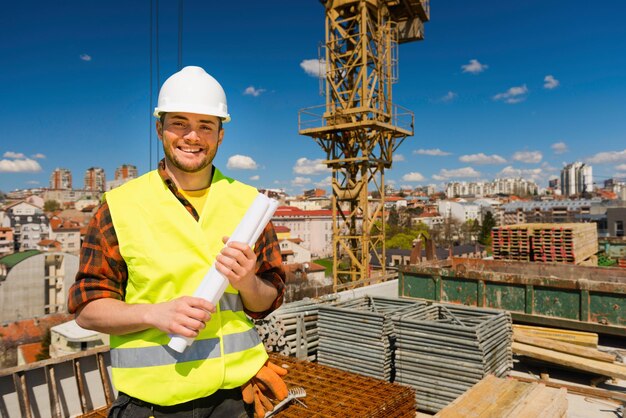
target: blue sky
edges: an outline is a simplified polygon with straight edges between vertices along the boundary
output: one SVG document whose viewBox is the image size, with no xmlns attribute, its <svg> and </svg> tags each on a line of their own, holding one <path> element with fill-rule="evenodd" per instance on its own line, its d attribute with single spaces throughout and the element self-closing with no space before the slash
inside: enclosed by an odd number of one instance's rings
<svg viewBox="0 0 626 418">
<path fill-rule="evenodd" d="M 395 154 L 393 168 L 386 171 L 386 181 L 397 186 L 440 185 L 452 180 L 471 181 L 520 176 L 536 180 L 541 187 L 558 174 L 563 164 L 581 160 L 592 165 L 596 184 L 614 176 L 626 181 L 626 24 L 626 1 L 608 0 L 593 5 L 587 1 L 478 1 L 433 1 L 425 41 L 399 45 L 399 82 L 393 86 L 394 102 L 415 112 L 415 136 L 407 138 Z M 108 180 L 120 164 L 133 164 L 144 174 L 161 155 L 150 110 L 150 2 L 82 1 L 51 2 L 7 2 L 0 17 L 0 190 L 48 186 L 50 173 L 58 166 L 71 169 L 75 187 L 82 187 L 84 171 L 92 166 L 105 168 Z M 298 135 L 298 109 L 323 104 L 318 79 L 304 70 L 303 61 L 318 58 L 318 46 L 324 39 L 324 8 L 316 0 L 277 0 L 266 2 L 244 0 L 237 2 L 185 1 L 183 23 L 183 65 L 200 65 L 220 81 L 226 90 L 232 122 L 226 126 L 226 136 L 214 163 L 227 174 L 258 187 L 285 188 L 290 195 L 316 186 L 327 187 L 329 173 L 318 161 L 326 156 L 311 138 Z M 178 68 L 178 1 L 159 2 L 159 83 L 153 79 L 152 96 L 155 105 L 160 83 Z M 156 56 L 153 27 L 153 61 Z"/>
</svg>

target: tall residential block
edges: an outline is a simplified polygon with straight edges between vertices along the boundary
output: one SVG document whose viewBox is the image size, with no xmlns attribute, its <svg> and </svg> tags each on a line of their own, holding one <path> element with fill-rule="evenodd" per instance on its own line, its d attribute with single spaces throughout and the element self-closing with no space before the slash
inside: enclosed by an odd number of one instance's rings
<svg viewBox="0 0 626 418">
<path fill-rule="evenodd" d="M 52 173 L 50 177 L 50 189 L 59 190 L 72 190 L 72 175 L 70 169 L 60 168 L 56 168 Z"/>
<path fill-rule="evenodd" d="M 561 171 L 561 191 L 564 196 L 580 195 L 584 193 L 589 193 L 593 191 L 593 183 L 592 166 L 579 162 L 575 162 L 565 166 Z"/>
<path fill-rule="evenodd" d="M 105 192 L 106 182 L 104 169 L 97 167 L 91 167 L 86 170 L 84 178 L 84 189 L 92 191 Z"/>
<path fill-rule="evenodd" d="M 138 175 L 137 171 L 137 167 L 133 165 L 124 164 L 117 168 L 115 172 L 115 180 L 124 180 L 124 181 L 136 178 Z"/>
</svg>

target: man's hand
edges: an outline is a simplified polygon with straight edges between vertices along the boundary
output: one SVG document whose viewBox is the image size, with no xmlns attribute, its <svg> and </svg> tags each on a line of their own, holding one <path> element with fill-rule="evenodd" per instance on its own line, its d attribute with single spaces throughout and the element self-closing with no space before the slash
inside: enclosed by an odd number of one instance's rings
<svg viewBox="0 0 626 418">
<path fill-rule="evenodd" d="M 231 286 L 240 292 L 247 292 L 254 291 L 257 284 L 255 275 L 256 269 L 256 256 L 253 250 L 247 244 L 239 242 L 233 242 L 227 243 L 229 237 L 223 237 L 223 241 L 226 245 L 217 256 L 215 264 L 216 269 L 230 282 Z"/>
<path fill-rule="evenodd" d="M 185 296 L 166 302 L 155 304 L 151 306 L 146 315 L 146 321 L 154 327 L 168 334 L 175 334 L 186 337 L 195 338 L 211 318 L 211 313 L 215 313 L 216 309 L 212 303 L 202 298 L 188 296 Z"/>
</svg>

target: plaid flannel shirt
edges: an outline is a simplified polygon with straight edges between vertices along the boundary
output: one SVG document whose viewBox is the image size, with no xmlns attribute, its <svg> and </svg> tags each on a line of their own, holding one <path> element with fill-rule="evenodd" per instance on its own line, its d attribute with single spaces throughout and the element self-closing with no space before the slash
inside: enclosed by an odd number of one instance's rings
<svg viewBox="0 0 626 418">
<path fill-rule="evenodd" d="M 81 249 L 80 265 L 75 282 L 69 290 L 68 309 L 70 313 L 75 313 L 81 306 L 90 301 L 102 298 L 112 298 L 124 301 L 128 273 L 125 261 L 120 254 L 118 240 L 113 224 L 108 204 L 104 201 L 90 221 Z M 270 222 L 266 227 L 257 242 L 254 250 L 257 257 L 257 276 L 271 283 L 278 290 L 278 295 L 268 310 L 263 312 L 253 312 L 244 308 L 246 314 L 255 319 L 263 318 L 281 305 L 285 289 L 285 274 L 283 269 L 279 246 L 273 226 Z M 180 194 L 177 187 L 165 170 L 164 161 L 160 161 L 158 171 L 161 177 L 170 190 L 184 206 L 195 220 L 199 221 L 199 215 L 191 203 Z"/>
</svg>

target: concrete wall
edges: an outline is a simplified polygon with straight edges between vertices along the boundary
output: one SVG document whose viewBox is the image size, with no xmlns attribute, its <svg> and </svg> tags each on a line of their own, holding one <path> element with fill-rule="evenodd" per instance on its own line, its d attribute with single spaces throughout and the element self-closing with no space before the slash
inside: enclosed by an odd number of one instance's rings
<svg viewBox="0 0 626 418">
<path fill-rule="evenodd" d="M 35 255 L 24 260 L 10 269 L 4 281 L 0 282 L 0 323 L 4 323 L 41 316 L 52 312 L 46 312 L 45 305 L 50 302 L 63 304 L 55 311 L 66 312 L 67 292 L 70 286 L 74 283 L 79 264 L 79 256 L 58 252 L 49 252 Z M 61 257 L 62 261 L 60 268 L 56 273 L 56 277 L 51 280 L 46 279 L 46 274 L 55 274 L 50 272 L 55 270 L 50 267 L 46 273 L 46 258 L 52 256 Z"/>
</svg>

